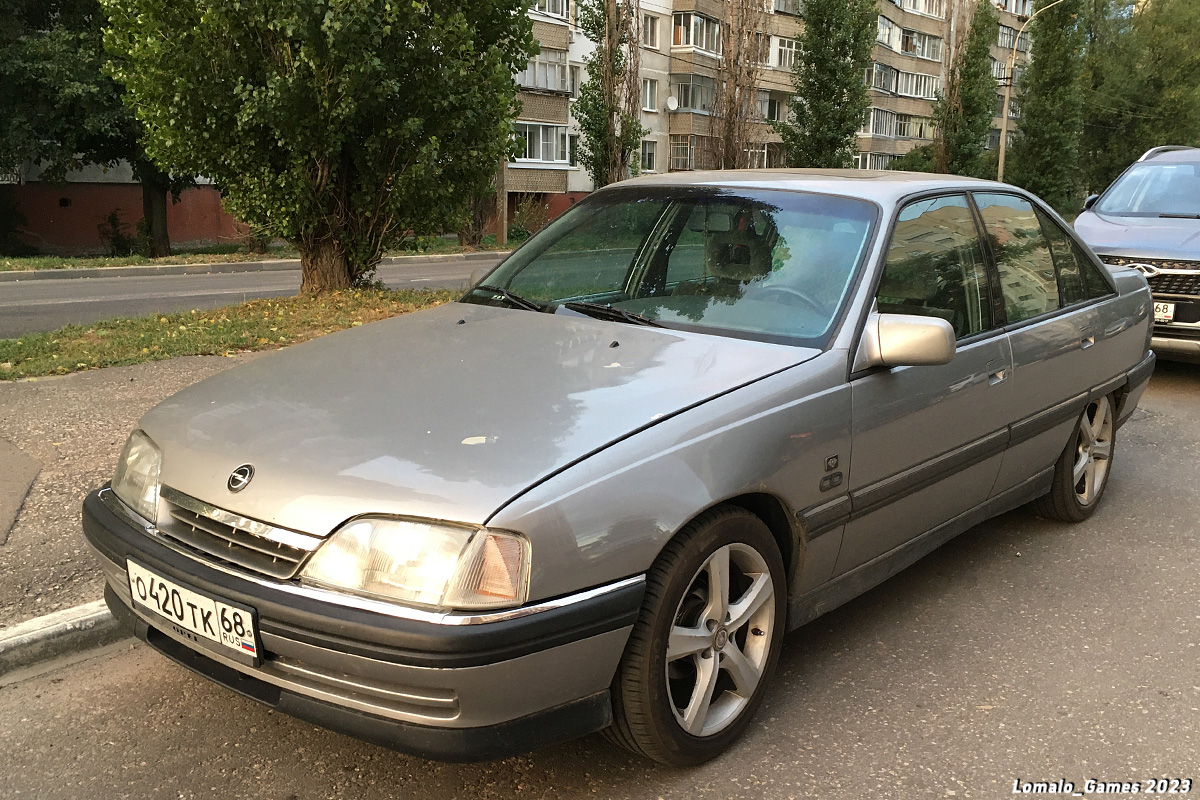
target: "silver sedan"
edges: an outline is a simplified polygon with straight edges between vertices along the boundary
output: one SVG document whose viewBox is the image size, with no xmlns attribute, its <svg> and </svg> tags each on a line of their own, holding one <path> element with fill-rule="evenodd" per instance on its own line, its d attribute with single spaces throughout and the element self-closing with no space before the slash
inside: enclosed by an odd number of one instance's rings
<svg viewBox="0 0 1200 800">
<path fill-rule="evenodd" d="M 768 689 L 785 633 L 853 598 L 984 519 L 1030 502 L 1039 514 L 1079 523 L 1094 513 L 1111 475 L 1118 429 L 1134 410 L 1152 372 L 1150 294 L 1139 272 L 1102 266 L 1069 228 L 1037 199 L 1008 185 L 938 176 L 850 171 L 758 171 L 680 174 L 633 180 L 595 193 L 550 224 L 455 303 L 301 344 L 194 385 L 150 411 L 130 437 L 111 482 L 84 502 L 84 528 L 107 574 L 107 604 L 138 636 L 173 660 L 281 711 L 405 751 L 457 761 L 498 757 L 603 729 L 620 745 L 669 765 L 695 764 L 718 755 L 743 732 Z"/>
</svg>

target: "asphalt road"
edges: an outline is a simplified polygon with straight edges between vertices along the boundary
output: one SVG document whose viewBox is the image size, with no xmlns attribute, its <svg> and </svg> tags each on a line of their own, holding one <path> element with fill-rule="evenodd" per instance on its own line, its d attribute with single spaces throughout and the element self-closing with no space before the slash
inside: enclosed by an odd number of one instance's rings
<svg viewBox="0 0 1200 800">
<path fill-rule="evenodd" d="M 699 769 L 672 770 L 634 759 L 596 736 L 504 761 L 468 766 L 436 764 L 371 746 L 283 716 L 194 676 L 139 644 L 0 690 L 0 796 L 7 798 L 419 798 L 793 798 L 996 798 L 1013 796 L 1013 781 L 1128 781 L 1200 777 L 1200 527 L 1194 466 L 1200 453 L 1200 368 L 1162 364 L 1138 413 L 1117 437 L 1117 461 L 1103 506 L 1093 520 L 1077 525 L 1050 523 L 1019 510 L 977 527 L 878 588 L 788 636 L 774 686 L 749 733 L 731 753 Z"/>
<path fill-rule="evenodd" d="M 53 330 L 70 323 L 87 324 L 110 318 L 220 307 L 250 299 L 293 295 L 299 290 L 300 270 L 282 271 L 136 277 L 86 278 L 0 282 L 0 338 L 14 338 L 27 333 Z M 403 264 L 379 267 L 378 275 L 390 288 L 464 288 L 472 272 L 488 268 L 498 261 L 494 260 L 426 261 L 414 259 Z"/>
</svg>

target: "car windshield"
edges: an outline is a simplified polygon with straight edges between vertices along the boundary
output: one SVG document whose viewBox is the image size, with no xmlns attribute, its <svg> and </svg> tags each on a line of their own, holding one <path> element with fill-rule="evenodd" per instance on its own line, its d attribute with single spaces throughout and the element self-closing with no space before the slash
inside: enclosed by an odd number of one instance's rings
<svg viewBox="0 0 1200 800">
<path fill-rule="evenodd" d="M 1125 172 L 1104 195 L 1095 207 L 1099 213 L 1133 216 L 1165 216 L 1200 217 L 1200 163 L 1140 163 Z"/>
<path fill-rule="evenodd" d="M 588 315 L 623 323 L 651 325 L 823 348 L 864 256 L 876 215 L 876 206 L 863 200 L 788 191 L 677 187 L 624 187 L 598 193 L 570 209 L 505 261 L 476 288 L 463 297 L 463 302 L 525 308 L 530 300 L 547 313 Z"/>
</svg>

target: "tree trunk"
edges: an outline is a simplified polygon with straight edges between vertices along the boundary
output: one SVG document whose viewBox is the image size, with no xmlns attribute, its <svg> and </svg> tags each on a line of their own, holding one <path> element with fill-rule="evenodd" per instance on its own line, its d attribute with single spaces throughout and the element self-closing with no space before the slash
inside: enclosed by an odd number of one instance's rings
<svg viewBox="0 0 1200 800">
<path fill-rule="evenodd" d="M 297 246 L 301 254 L 302 281 L 301 292 L 305 294 L 317 294 L 322 292 L 347 289 L 351 287 L 351 275 L 349 261 L 346 254 L 333 238 L 326 237 L 299 241 Z"/>
<path fill-rule="evenodd" d="M 170 189 L 168 177 L 162 173 L 141 179 L 143 212 L 149 245 L 149 254 L 152 259 L 171 255 L 171 247 L 167 224 L 167 195 Z"/>
</svg>

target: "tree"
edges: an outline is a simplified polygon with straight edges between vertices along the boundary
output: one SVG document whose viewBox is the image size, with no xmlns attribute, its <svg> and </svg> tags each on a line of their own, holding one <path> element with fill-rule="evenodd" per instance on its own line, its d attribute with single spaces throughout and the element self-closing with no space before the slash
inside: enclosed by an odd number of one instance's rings
<svg viewBox="0 0 1200 800">
<path fill-rule="evenodd" d="M 579 158 L 597 188 L 623 179 L 630 173 L 633 154 L 639 151 L 641 139 L 647 131 L 640 123 L 639 19 L 641 6 L 635 1 L 619 3 L 615 0 L 579 0 L 577 6 L 578 22 L 585 36 L 596 44 L 595 50 L 584 59 L 586 78 L 573 109 L 581 131 Z"/>
<path fill-rule="evenodd" d="M 804 5 L 804 26 L 798 42 L 792 74 L 795 95 L 786 122 L 773 124 L 783 139 L 788 167 L 845 167 L 850 165 L 855 152 L 856 134 L 869 107 L 869 98 L 863 80 L 864 71 L 870 63 L 877 26 L 877 12 L 874 0 L 807 0 Z"/>
<path fill-rule="evenodd" d="M 1031 61 L 1018 84 L 1021 120 L 1011 155 L 1011 168 L 1006 176 L 1010 181 L 1031 191 L 1062 212 L 1077 210 L 1080 181 L 1079 143 L 1083 124 L 1081 78 L 1083 41 L 1082 0 L 1066 0 L 1050 8 L 1045 0 L 1041 0 L 1037 7 L 1047 7 L 1046 11 L 1037 15 L 1029 25 Z"/>
<path fill-rule="evenodd" d="M 750 146 L 754 144 L 765 145 L 765 138 L 756 141 L 755 132 L 762 128 L 763 119 L 759 109 L 757 82 L 763 64 L 769 61 L 769 38 L 761 32 L 766 29 L 769 16 L 762 0 L 726 0 L 727 17 L 720 28 L 721 59 L 715 74 L 712 116 L 715 145 L 715 166 L 719 169 L 738 169 L 766 165 L 750 161 Z"/>
<path fill-rule="evenodd" d="M 985 143 L 990 131 L 995 108 L 996 82 L 990 70 L 990 46 L 998 36 L 998 15 L 990 0 L 956 0 L 957 29 L 959 33 L 948 52 L 948 65 L 944 91 L 934 103 L 932 117 L 937 132 L 934 141 L 934 171 L 976 177 L 986 177 Z"/>
<path fill-rule="evenodd" d="M 0 164 L 9 167 L 31 162 L 39 164 L 45 180 L 64 181 L 68 172 L 90 164 L 110 167 L 127 160 L 142 185 L 143 211 L 152 256 L 170 255 L 170 243 L 166 223 L 167 193 L 177 193 L 192 181 L 173 178 L 147 158 L 140 144 L 141 126 L 123 103 L 124 90 L 103 72 L 107 59 L 103 51 L 102 29 L 105 19 L 97 0 L 7 0 L 0 8 L 0 84 L 6 88 L 0 94 Z"/>
<path fill-rule="evenodd" d="M 136 115 L 146 127 L 146 148 L 153 158 L 214 179 L 230 212 L 267 234 L 290 240 L 301 253 L 303 292 L 321 292 L 369 282 L 385 247 L 407 232 L 457 228 L 469 198 L 485 187 L 510 144 L 516 94 L 513 76 L 535 50 L 524 0 L 476 0 L 460 4 L 398 3 L 388 0 L 282 0 L 208 0 L 202 3 L 178 3 L 171 0 L 102 0 L 111 20 L 105 42 L 114 56 L 113 75 L 128 88 Z"/>
<path fill-rule="evenodd" d="M 1200 25 L 1200 5 L 1181 0 L 1158 0 L 1152 3 L 1136 3 L 1132 0 L 1088 0 L 1085 33 L 1086 47 L 1083 66 L 1083 103 L 1085 112 L 1080 149 L 1084 186 L 1091 191 L 1101 191 L 1128 165 L 1149 148 L 1163 144 L 1200 144 L 1200 52 L 1195 45 L 1195 32 Z"/>
</svg>

